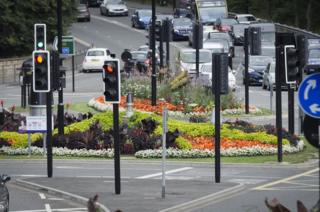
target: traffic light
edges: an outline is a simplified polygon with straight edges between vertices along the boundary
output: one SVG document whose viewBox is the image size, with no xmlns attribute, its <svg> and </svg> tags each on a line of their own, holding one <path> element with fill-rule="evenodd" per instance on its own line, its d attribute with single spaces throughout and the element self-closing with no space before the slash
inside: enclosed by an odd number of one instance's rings
<svg viewBox="0 0 320 212">
<path fill-rule="evenodd" d="M 36 92 L 49 92 L 51 87 L 50 86 L 50 55 L 48 51 L 40 50 L 36 50 L 38 51 L 33 51 L 33 91 Z"/>
<path fill-rule="evenodd" d="M 46 50 L 46 25 L 44 24 L 35 24 L 34 27 L 34 50 Z"/>
<path fill-rule="evenodd" d="M 114 103 L 120 103 L 120 77 L 119 60 L 117 59 L 109 59 L 104 62 L 103 71 L 103 80 L 105 84 L 105 88 L 104 92 L 105 98 L 105 102 Z"/>
<path fill-rule="evenodd" d="M 250 54 L 253 55 L 261 55 L 261 28 L 259 27 L 250 27 L 250 34 L 249 38 Z"/>
<path fill-rule="evenodd" d="M 298 77 L 299 72 L 298 69 L 299 63 L 298 56 L 298 52 L 294 45 L 285 45 L 284 48 L 284 56 L 285 62 L 284 60 L 285 70 L 286 83 L 289 84 L 295 84 Z"/>
</svg>

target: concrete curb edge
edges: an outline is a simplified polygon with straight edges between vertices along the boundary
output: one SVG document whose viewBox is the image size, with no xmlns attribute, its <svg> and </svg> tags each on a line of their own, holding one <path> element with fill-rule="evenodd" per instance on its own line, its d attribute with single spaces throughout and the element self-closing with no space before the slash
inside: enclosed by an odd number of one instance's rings
<svg viewBox="0 0 320 212">
<path fill-rule="evenodd" d="M 41 189 L 41 191 L 46 193 L 61 197 L 67 199 L 72 200 L 81 204 L 87 205 L 87 203 L 89 199 L 78 195 L 63 191 L 53 188 L 44 186 L 34 183 L 26 181 L 22 179 L 16 179 L 15 184 L 20 185 L 20 186 L 35 190 Z M 99 202 L 97 202 L 97 205 L 101 211 L 108 212 L 110 212 L 110 210 Z"/>
</svg>

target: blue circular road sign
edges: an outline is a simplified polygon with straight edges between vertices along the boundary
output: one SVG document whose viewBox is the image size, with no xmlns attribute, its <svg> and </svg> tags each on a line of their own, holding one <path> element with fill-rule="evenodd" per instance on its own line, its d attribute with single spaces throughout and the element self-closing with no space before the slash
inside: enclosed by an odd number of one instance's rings
<svg viewBox="0 0 320 212">
<path fill-rule="evenodd" d="M 302 81 L 299 87 L 298 94 L 298 102 L 300 107 L 304 112 L 310 116 L 315 118 L 320 119 L 320 73 L 314 73 L 316 74 L 309 75 Z"/>
</svg>

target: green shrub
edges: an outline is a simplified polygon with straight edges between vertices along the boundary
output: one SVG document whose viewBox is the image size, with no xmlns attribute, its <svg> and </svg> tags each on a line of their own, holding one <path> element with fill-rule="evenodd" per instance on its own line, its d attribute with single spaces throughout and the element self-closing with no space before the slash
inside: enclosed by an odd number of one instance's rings
<svg viewBox="0 0 320 212">
<path fill-rule="evenodd" d="M 186 150 L 191 150 L 192 148 L 192 144 L 187 140 L 180 136 L 179 137 L 175 139 L 175 143 L 179 149 Z"/>
<path fill-rule="evenodd" d="M 12 140 L 12 147 L 17 148 L 23 148 L 28 146 L 28 134 L 26 133 L 21 133 L 4 131 L 2 132 L 0 132 L 0 138 L 1 138 L 8 141 Z M 31 143 L 32 143 L 37 140 L 42 139 L 42 134 L 38 133 L 33 133 L 35 134 L 31 134 Z"/>
</svg>

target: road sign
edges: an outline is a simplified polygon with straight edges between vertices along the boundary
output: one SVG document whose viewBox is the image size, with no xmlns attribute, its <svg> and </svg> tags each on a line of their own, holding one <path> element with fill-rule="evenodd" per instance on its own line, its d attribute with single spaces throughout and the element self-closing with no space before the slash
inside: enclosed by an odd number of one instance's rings
<svg viewBox="0 0 320 212">
<path fill-rule="evenodd" d="M 26 119 L 26 131 L 29 132 L 46 132 L 47 130 L 46 116 L 27 116 Z"/>
<path fill-rule="evenodd" d="M 72 36 L 62 36 L 62 50 L 61 54 L 64 55 L 74 55 L 75 51 L 74 37 Z M 53 43 L 54 49 L 54 50 L 58 50 L 58 38 L 56 35 Z"/>
<path fill-rule="evenodd" d="M 300 107 L 304 112 L 305 113 L 312 117 L 320 119 L 320 73 L 314 73 L 316 74 L 309 75 L 303 80 L 299 87 L 298 94 L 298 102 Z"/>
</svg>

